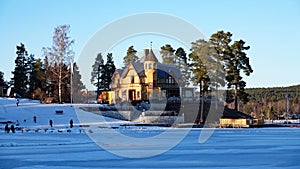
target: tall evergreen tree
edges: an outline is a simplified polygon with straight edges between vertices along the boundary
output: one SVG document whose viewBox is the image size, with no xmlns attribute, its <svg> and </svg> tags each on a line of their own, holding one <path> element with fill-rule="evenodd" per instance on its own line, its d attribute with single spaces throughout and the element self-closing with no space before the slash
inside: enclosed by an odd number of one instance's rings
<svg viewBox="0 0 300 169">
<path fill-rule="evenodd" d="M 33 66 L 33 70 L 32 74 L 34 82 L 34 87 L 32 88 L 36 89 L 40 88 L 41 89 L 44 91 L 46 90 L 46 85 L 45 70 L 44 65 L 41 59 L 39 58 L 37 59 L 36 59 L 34 64 Z"/>
<path fill-rule="evenodd" d="M 57 95 L 58 93 L 58 99 L 61 104 L 62 100 L 62 85 L 68 85 L 63 83 L 67 77 L 68 78 L 70 79 L 70 75 L 69 71 L 63 71 L 69 69 L 63 69 L 64 65 L 70 66 L 70 61 L 73 60 L 74 53 L 72 49 L 72 44 L 73 46 L 74 42 L 69 35 L 69 30 L 70 26 L 68 25 L 63 25 L 55 28 L 53 39 L 53 44 L 52 46 L 47 48 L 43 48 L 44 53 L 46 60 L 46 70 L 48 75 L 47 76 L 47 81 L 50 82 L 50 86 L 54 86 L 56 91 L 57 90 L 58 90 Z"/>
<path fill-rule="evenodd" d="M 182 78 L 180 81 L 180 85 L 184 86 L 185 87 L 189 86 L 191 78 L 191 73 L 189 69 L 188 63 L 188 59 L 186 55 L 186 53 L 183 48 L 180 47 L 176 50 L 175 55 L 175 64 L 176 66 L 179 70 L 181 72 Z"/>
<path fill-rule="evenodd" d="M 130 64 L 130 63 L 134 62 L 138 60 L 138 57 L 136 55 L 137 52 L 134 48 L 134 46 L 130 46 L 127 51 L 126 55 L 123 59 L 124 68 L 128 67 Z"/>
<path fill-rule="evenodd" d="M 5 86 L 6 83 L 4 79 L 4 74 L 1 70 L 0 73 L 0 86 Z"/>
<path fill-rule="evenodd" d="M 17 56 L 17 57 L 15 60 L 15 68 L 13 72 L 12 71 L 13 76 L 12 81 L 14 88 L 14 90 L 15 92 L 23 97 L 26 95 L 27 87 L 28 83 L 27 72 L 27 60 L 28 54 L 23 43 L 22 43 L 18 46 L 16 46 L 17 50 L 16 52 Z"/>
<path fill-rule="evenodd" d="M 112 53 L 108 53 L 107 55 L 107 59 L 104 69 L 105 69 L 105 73 L 103 75 L 103 79 L 102 79 L 104 83 L 104 90 L 107 91 L 111 90 L 112 77 L 114 73 L 116 68 L 114 64 Z"/>
<path fill-rule="evenodd" d="M 36 61 L 33 54 L 31 54 L 27 59 L 27 72 L 26 70 L 27 74 L 29 87 L 28 95 L 29 94 L 31 95 L 34 91 L 36 88 L 35 84 L 36 82 L 36 76 L 34 74 L 34 69 L 35 61 Z"/>
<path fill-rule="evenodd" d="M 209 81 L 208 70 L 205 65 L 203 61 L 203 59 L 209 55 L 209 51 L 206 48 L 205 41 L 203 40 L 199 40 L 201 41 L 192 42 L 191 53 L 190 52 L 189 57 L 191 60 L 190 67 L 193 73 L 194 77 L 195 83 L 199 85 L 200 90 L 201 104 L 200 111 L 200 116 L 199 118 L 199 113 L 197 119 L 200 119 L 200 123 L 204 122 L 203 121 L 204 101 L 204 96 L 205 92 L 207 89 Z"/>
<path fill-rule="evenodd" d="M 248 102 L 248 94 L 244 91 L 245 85 L 246 87 L 246 82 L 242 80 L 241 70 L 248 77 L 253 71 L 249 63 L 249 59 L 244 51 L 248 50 L 251 47 L 247 46 L 244 46 L 245 44 L 244 40 L 236 41 L 231 45 L 232 38 L 231 40 L 232 34 L 229 32 L 225 33 L 224 31 L 219 31 L 210 37 L 210 42 L 217 52 L 222 62 L 223 62 L 226 75 L 226 83 L 228 88 L 226 101 L 230 104 L 233 100 L 235 103 L 235 109 L 238 110 L 238 98 L 244 102 Z M 229 89 L 234 89 L 233 92 Z"/>
<path fill-rule="evenodd" d="M 211 43 L 206 41 L 206 40 L 201 39 L 194 42 L 192 44 L 192 49 L 193 53 L 197 53 L 197 54 L 201 59 L 202 63 L 206 70 L 209 78 L 209 83 L 210 87 L 214 87 L 217 88 L 221 86 L 225 86 L 225 78 L 224 67 L 219 56 Z"/>
<path fill-rule="evenodd" d="M 1 91 L 0 96 L 4 96 L 6 94 L 4 94 L 6 91 L 8 87 L 7 81 L 6 83 L 4 79 L 4 74 L 1 70 L 0 73 L 0 93 Z"/>
<path fill-rule="evenodd" d="M 173 48 L 170 44 L 165 44 L 167 45 L 162 46 L 160 52 L 162 56 L 163 62 L 163 63 L 168 64 L 175 64 L 175 58 L 174 54 L 175 50 Z"/>
<path fill-rule="evenodd" d="M 85 86 L 81 80 L 81 76 L 82 77 L 80 73 L 79 69 L 76 63 L 77 62 L 73 63 L 73 74 L 72 78 L 73 76 L 72 89 L 74 91 L 72 91 L 75 96 L 74 98 L 73 96 L 73 102 L 80 102 L 81 92 L 84 88 L 85 90 Z"/>
<path fill-rule="evenodd" d="M 101 53 L 99 53 L 95 59 L 95 62 L 92 67 L 93 69 L 91 73 L 91 82 L 97 89 L 97 98 L 104 89 L 105 88 L 104 86 L 103 77 L 106 72 L 105 71 L 105 67 L 103 58 Z"/>
<path fill-rule="evenodd" d="M 237 111 L 238 107 L 238 98 L 246 104 L 249 100 L 248 96 L 249 96 L 245 91 L 246 83 L 243 79 L 242 75 L 241 74 L 241 70 L 247 76 L 249 76 L 253 71 L 249 61 L 249 59 L 244 51 L 250 49 L 250 46 L 244 46 L 245 44 L 246 43 L 242 40 L 238 40 L 240 41 L 235 41 L 231 46 L 232 53 L 229 55 L 231 56 L 226 59 L 226 66 L 227 74 L 226 79 L 228 82 L 227 86 L 234 89 L 234 94 L 235 108 Z"/>
<path fill-rule="evenodd" d="M 61 100 L 66 102 L 70 102 L 71 94 L 71 71 L 70 69 L 71 65 L 69 66 L 65 64 L 63 64 L 62 69 L 62 73 L 63 71 L 65 75 L 63 79 L 62 77 L 61 93 Z M 55 95 L 59 95 L 59 93 L 56 93 L 60 90 L 56 90 L 55 93 Z"/>
<path fill-rule="evenodd" d="M 42 101 L 44 98 L 45 100 L 46 92 L 46 75 L 44 65 L 41 59 L 39 58 L 37 59 L 36 59 L 34 64 L 33 67 L 32 75 L 33 87 L 32 87 L 34 90 L 34 96 L 38 98 Z"/>
</svg>

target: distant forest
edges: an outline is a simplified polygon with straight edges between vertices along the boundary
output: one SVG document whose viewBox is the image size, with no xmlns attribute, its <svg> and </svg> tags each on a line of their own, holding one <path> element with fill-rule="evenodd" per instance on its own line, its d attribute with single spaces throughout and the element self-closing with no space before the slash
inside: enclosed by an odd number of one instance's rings
<svg viewBox="0 0 300 169">
<path fill-rule="evenodd" d="M 294 114 L 300 114 L 300 85 L 295 85 L 297 86 L 284 87 L 262 88 L 246 88 L 245 91 L 250 95 L 249 97 L 250 101 L 246 104 L 240 103 L 239 107 L 242 112 L 249 114 L 258 118 L 271 119 L 280 119 L 286 117 L 287 105 L 287 94 L 288 96 L 288 111 L 290 118 Z"/>
</svg>

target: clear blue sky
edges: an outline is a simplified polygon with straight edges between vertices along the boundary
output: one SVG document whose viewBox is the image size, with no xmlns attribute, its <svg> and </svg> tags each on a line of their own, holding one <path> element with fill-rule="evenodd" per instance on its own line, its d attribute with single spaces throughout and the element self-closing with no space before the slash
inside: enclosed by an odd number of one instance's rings
<svg viewBox="0 0 300 169">
<path fill-rule="evenodd" d="M 77 56 L 88 40 L 99 30 L 106 25 L 118 19 L 135 14 L 147 12 L 155 12 L 173 15 L 181 18 L 192 24 L 196 27 L 207 37 L 219 30 L 229 31 L 234 34 L 233 40 L 243 39 L 251 48 L 247 53 L 250 59 L 254 72 L 250 77 L 245 78 L 247 83 L 247 87 L 259 87 L 284 86 L 300 84 L 300 78 L 299 74 L 300 64 L 300 1 L 292 0 L 250 0 L 246 1 L 234 0 L 213 0 L 209 1 L 189 0 L 168 0 L 164 1 L 158 0 L 128 0 L 124 1 L 114 0 L 96 1 L 62 0 L 43 0 L 45 1 L 33 0 L 24 1 L 18 0 L 0 0 L 0 35 L 1 39 L 0 44 L 0 71 L 4 72 L 6 80 L 11 79 L 11 72 L 14 68 L 14 61 L 16 57 L 16 47 L 20 42 L 24 43 L 28 52 L 33 54 L 37 57 L 42 57 L 41 48 L 51 46 L 54 28 L 63 24 L 69 24 L 71 27 L 71 36 L 75 41 L 74 50 Z M 124 47 L 123 51 L 114 51 L 114 56 L 117 60 L 117 64 L 120 64 L 127 48 Z M 142 48 L 149 47 L 149 40 L 145 40 L 144 44 L 134 44 L 137 50 L 142 50 Z M 154 42 L 153 47 L 158 48 L 163 44 Z"/>
</svg>

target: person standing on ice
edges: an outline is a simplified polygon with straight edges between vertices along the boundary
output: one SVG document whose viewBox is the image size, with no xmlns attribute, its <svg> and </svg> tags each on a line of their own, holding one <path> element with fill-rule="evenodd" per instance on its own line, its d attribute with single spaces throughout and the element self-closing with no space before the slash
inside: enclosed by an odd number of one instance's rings
<svg viewBox="0 0 300 169">
<path fill-rule="evenodd" d="M 70 128 L 73 128 L 73 120 L 71 118 L 70 123 Z"/>
<path fill-rule="evenodd" d="M 33 117 L 34 123 L 36 123 L 37 117 L 35 116 Z"/>
<path fill-rule="evenodd" d="M 11 129 L 12 133 L 15 133 L 15 129 L 14 125 L 11 125 L 10 131 Z"/>
<path fill-rule="evenodd" d="M 5 127 L 5 132 L 8 133 L 9 133 L 10 129 L 8 126 L 8 124 L 6 124 Z"/>
<path fill-rule="evenodd" d="M 18 120 L 15 122 L 16 126 L 19 126 L 19 121 Z"/>
<path fill-rule="evenodd" d="M 18 107 L 19 103 L 19 99 L 16 99 L 16 104 Z"/>
<path fill-rule="evenodd" d="M 53 121 L 51 120 L 49 121 L 50 127 L 53 127 Z"/>
</svg>

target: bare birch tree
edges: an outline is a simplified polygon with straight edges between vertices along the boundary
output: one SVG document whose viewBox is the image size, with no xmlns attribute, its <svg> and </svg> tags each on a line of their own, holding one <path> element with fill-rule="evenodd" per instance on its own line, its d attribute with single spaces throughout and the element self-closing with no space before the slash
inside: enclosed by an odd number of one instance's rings
<svg viewBox="0 0 300 169">
<path fill-rule="evenodd" d="M 74 53 L 72 49 L 72 45 L 74 44 L 74 40 L 69 36 L 69 30 L 70 26 L 68 25 L 62 25 L 55 28 L 53 39 L 53 43 L 51 47 L 44 48 L 42 49 L 47 62 L 46 68 L 47 74 L 48 72 L 48 77 L 47 81 L 56 88 L 58 88 L 58 99 L 60 104 L 62 101 L 62 84 L 65 78 L 67 78 L 71 75 L 69 73 L 64 71 L 63 68 L 65 66 L 71 66 L 70 64 L 73 59 L 74 55 Z"/>
</svg>

